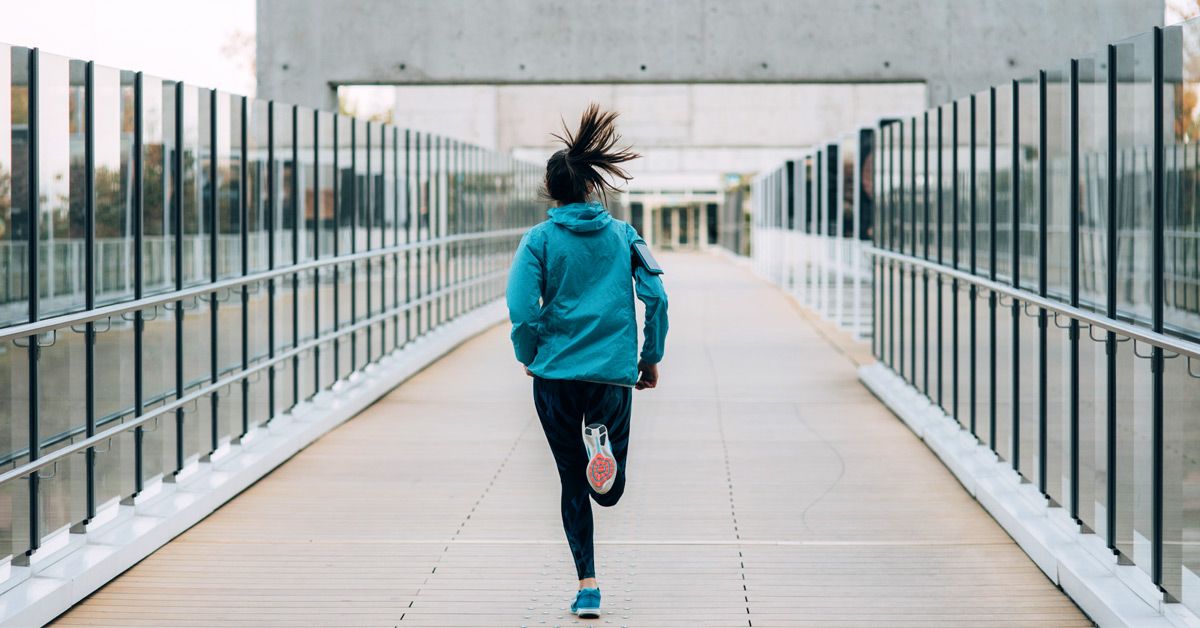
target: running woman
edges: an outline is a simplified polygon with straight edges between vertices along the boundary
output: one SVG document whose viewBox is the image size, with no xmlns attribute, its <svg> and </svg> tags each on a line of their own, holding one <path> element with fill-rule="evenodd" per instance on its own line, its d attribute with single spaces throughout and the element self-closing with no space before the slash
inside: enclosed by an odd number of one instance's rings
<svg viewBox="0 0 1200 628">
<path fill-rule="evenodd" d="M 658 275 L 662 272 L 633 226 L 612 217 L 596 198 L 606 199 L 606 191 L 618 191 L 609 178 L 627 181 L 632 177 L 619 165 L 639 157 L 628 148 L 617 148 L 616 113 L 602 112 L 594 103 L 585 110 L 577 132 L 553 136 L 566 145 L 548 159 L 544 194 L 556 203 L 546 220 L 527 232 L 518 246 L 508 282 L 507 295 L 515 354 L 533 380 L 534 403 L 561 477 L 561 518 L 579 578 L 579 590 L 570 610 L 580 617 L 599 617 L 601 597 L 595 574 L 591 500 L 604 507 L 616 505 L 625 489 L 632 389 L 655 389 L 667 331 L 667 296 Z M 645 307 L 644 339 L 639 359 L 634 301 L 635 294 Z"/>
</svg>

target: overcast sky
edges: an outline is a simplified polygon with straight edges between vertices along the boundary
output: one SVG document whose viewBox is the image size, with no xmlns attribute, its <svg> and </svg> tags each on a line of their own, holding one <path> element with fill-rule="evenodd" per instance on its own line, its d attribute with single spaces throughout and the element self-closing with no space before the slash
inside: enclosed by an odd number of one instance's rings
<svg viewBox="0 0 1200 628">
<path fill-rule="evenodd" d="M 139 70 L 161 77 L 248 95 L 255 94 L 255 78 L 252 68 L 255 25 L 255 0 L 0 0 L 0 42 L 15 45 L 36 46 L 45 51 L 129 70 Z"/>
</svg>

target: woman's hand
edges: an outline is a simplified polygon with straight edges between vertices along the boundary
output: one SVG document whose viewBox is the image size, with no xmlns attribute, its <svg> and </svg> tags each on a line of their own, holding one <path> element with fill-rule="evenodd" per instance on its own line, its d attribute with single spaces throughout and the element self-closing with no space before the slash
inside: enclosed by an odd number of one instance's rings
<svg viewBox="0 0 1200 628">
<path fill-rule="evenodd" d="M 530 371 L 528 367 L 524 367 L 524 371 L 526 375 L 530 377 L 534 377 L 534 374 Z"/>
<path fill-rule="evenodd" d="M 659 376 L 658 371 L 657 364 L 651 364 L 639 363 L 639 378 L 635 385 L 635 389 L 640 390 L 656 388 Z"/>
</svg>

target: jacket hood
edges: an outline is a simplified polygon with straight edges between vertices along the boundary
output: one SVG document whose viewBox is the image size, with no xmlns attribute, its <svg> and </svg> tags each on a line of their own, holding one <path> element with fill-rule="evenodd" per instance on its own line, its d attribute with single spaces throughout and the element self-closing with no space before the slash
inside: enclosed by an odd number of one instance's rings
<svg viewBox="0 0 1200 628">
<path fill-rule="evenodd" d="M 579 232 L 589 232 L 599 230 L 605 227 L 611 222 L 612 218 L 602 204 L 593 201 L 585 203 L 574 203 L 558 207 L 551 208 L 548 213 L 551 221 L 572 231 Z"/>
</svg>

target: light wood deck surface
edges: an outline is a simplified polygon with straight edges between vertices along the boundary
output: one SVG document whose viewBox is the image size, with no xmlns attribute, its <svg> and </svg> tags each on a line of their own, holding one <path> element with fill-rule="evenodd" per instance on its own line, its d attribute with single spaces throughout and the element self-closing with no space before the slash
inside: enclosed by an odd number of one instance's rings
<svg viewBox="0 0 1200 628">
<path fill-rule="evenodd" d="M 167 626 L 544 626 L 589 624 L 601 626 L 1080 626 L 1092 624 L 1037 568 L 916 437 L 856 381 L 855 362 L 870 353 L 799 310 L 781 293 L 731 261 L 710 254 L 664 255 L 672 326 L 659 390 L 635 393 L 628 490 L 617 508 L 597 509 L 597 562 L 606 613 L 600 620 L 577 620 L 565 611 L 577 584 L 561 528 L 557 476 L 531 401 L 530 383 L 512 357 L 505 324 L 472 340 L 285 464 L 245 493 L 65 614 L 58 625 Z"/>
</svg>

